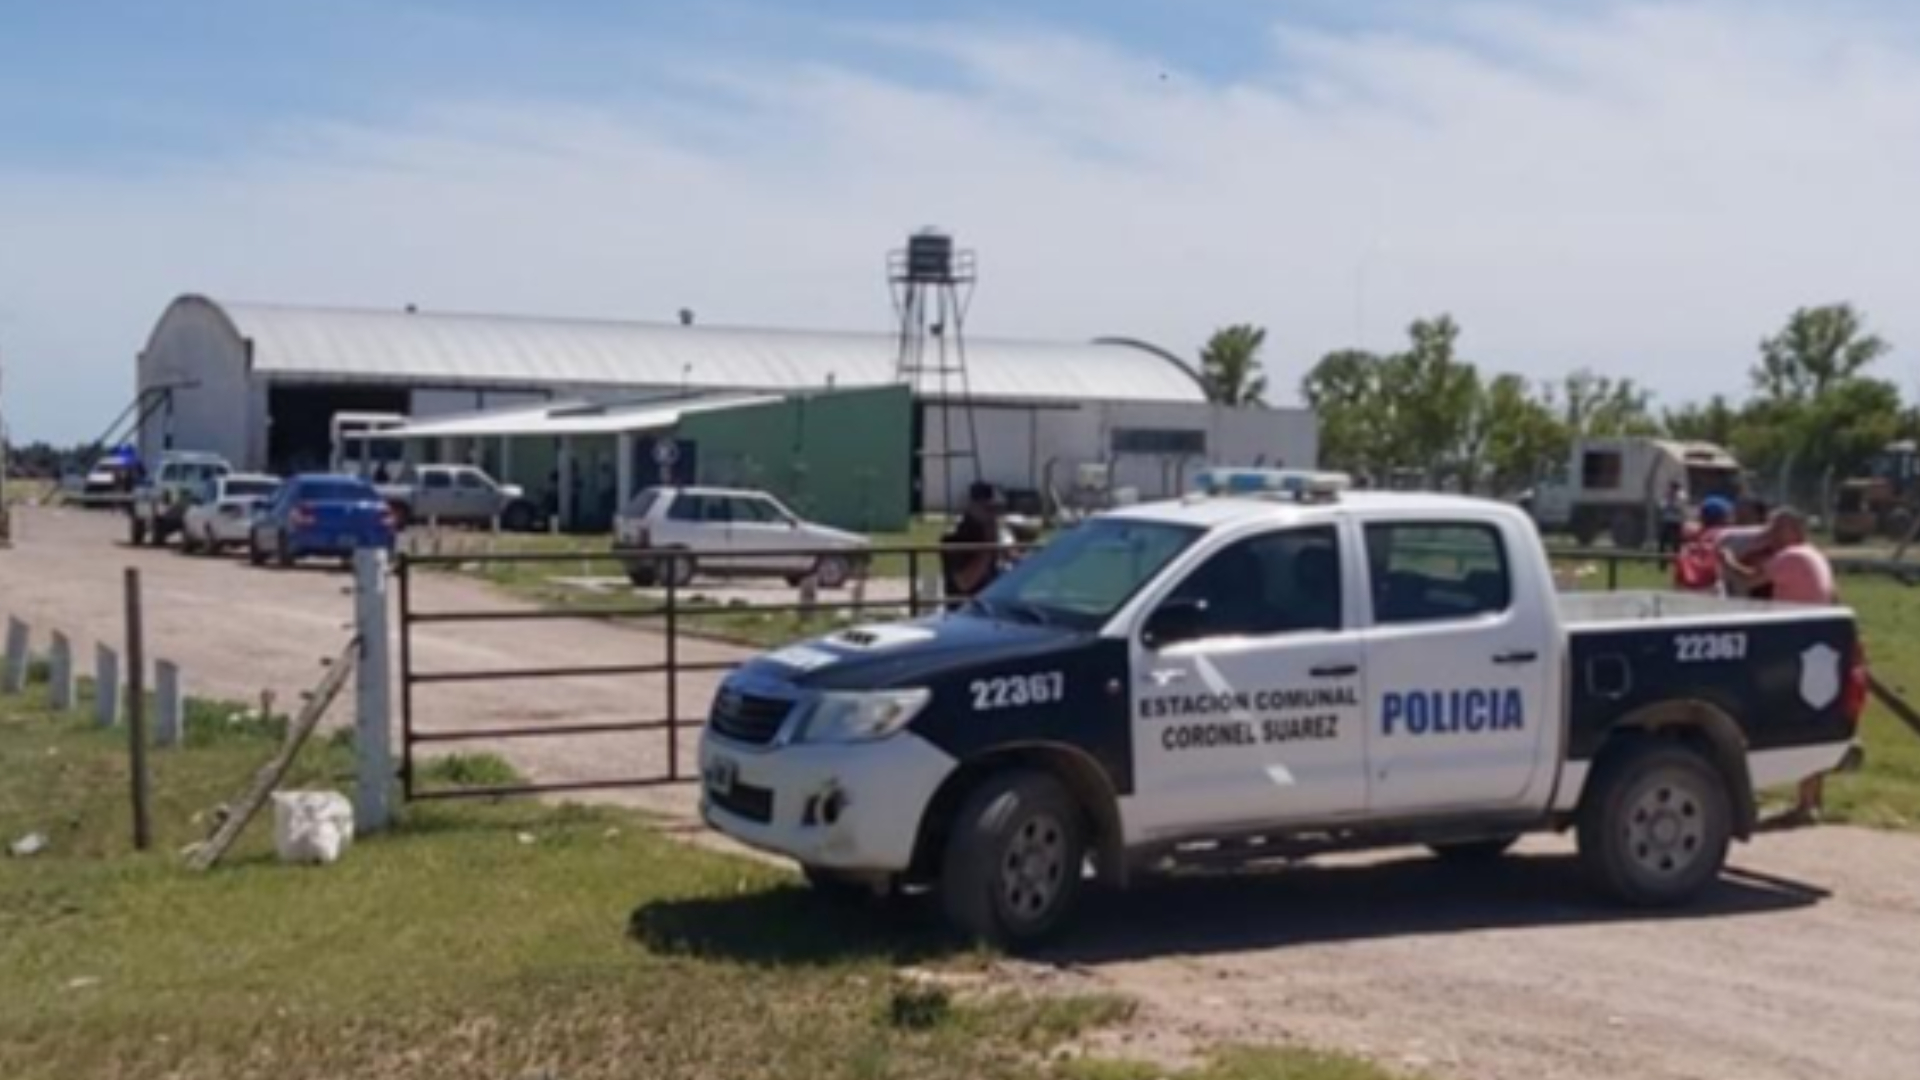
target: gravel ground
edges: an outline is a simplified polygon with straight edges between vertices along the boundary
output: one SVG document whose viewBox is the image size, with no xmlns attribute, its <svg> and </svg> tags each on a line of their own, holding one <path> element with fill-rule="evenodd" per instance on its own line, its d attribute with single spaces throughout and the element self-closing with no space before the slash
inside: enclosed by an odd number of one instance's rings
<svg viewBox="0 0 1920 1080">
<path fill-rule="evenodd" d="M 35 650 L 44 650 L 48 631 L 61 629 L 73 640 L 82 673 L 91 670 L 93 641 L 121 648 L 124 638 L 122 571 L 130 565 L 141 569 L 148 654 L 181 663 L 190 694 L 253 701 L 267 688 L 285 709 L 322 674 L 321 661 L 345 647 L 352 615 L 351 576 L 334 565 L 317 563 L 290 570 L 248 567 L 243 557 L 193 558 L 176 551 L 127 547 L 124 517 L 102 512 L 37 507 L 17 514 L 15 547 L 0 554 L 0 612 L 26 618 L 35 629 Z M 665 716 L 664 677 L 628 677 L 459 683 L 416 687 L 414 721 L 421 731 L 654 719 Z M 423 625 L 415 629 L 412 659 L 418 672 L 658 662 L 664 655 L 664 638 L 641 628 L 584 620 Z M 667 761 L 666 739 L 661 733 L 437 743 L 450 752 L 485 749 L 507 754 L 525 774 L 542 780 L 573 781 L 661 776 Z M 514 610 L 528 607 L 472 580 L 442 573 L 415 572 L 413 579 L 415 610 Z M 694 791 L 683 784 L 672 791 L 633 791 L 621 800 L 692 817 Z M 712 696 L 718 675 L 690 672 L 679 677 L 680 713 L 698 716 Z M 730 661 L 747 654 L 742 649 L 682 639 L 682 661 Z M 693 763 L 693 732 L 685 732 L 679 752 L 683 769 Z M 351 721 L 343 702 L 327 718 L 333 726 Z"/>
<path fill-rule="evenodd" d="M 1115 1037 L 1128 1053 L 1178 1060 L 1215 1043 L 1287 1040 L 1360 1052 L 1390 1065 L 1477 1080 L 1612 1080 L 1920 1077 L 1920 838 L 1840 827 L 1766 836 L 1734 851 L 1735 870 L 1702 904 L 1678 913 L 1636 916 L 1596 903 L 1582 885 L 1566 840 L 1538 838 L 1495 867 L 1464 870 L 1404 851 L 1255 876 L 1167 881 L 1095 903 L 1080 931 L 1046 960 L 1144 1002 L 1140 1021 Z M 247 698 L 270 686 L 285 700 L 318 677 L 317 661 L 343 644 L 351 605 L 335 570 L 280 572 L 121 546 L 121 519 L 75 511 L 24 510 L 15 549 L 0 553 L 0 611 L 68 632 L 82 651 L 96 638 L 120 640 L 120 568 L 137 564 L 145 577 L 152 653 L 183 662 L 195 693 Z M 422 670 L 619 662 L 659 656 L 658 635 L 586 621 L 420 627 L 415 659 Z M 417 716 L 424 729 L 657 716 L 662 687 L 632 678 L 433 687 L 420 691 Z M 658 735 L 500 742 L 522 770 L 541 778 L 571 780 L 659 772 L 665 753 Z M 421 609 L 519 607 L 471 581 L 424 574 L 415 580 Z M 692 791 L 684 787 L 627 798 L 690 822 Z M 711 693 L 713 676 L 687 676 L 680 694 L 696 711 Z M 737 657 L 737 650 L 687 642 L 684 653 L 700 660 Z"/>
</svg>

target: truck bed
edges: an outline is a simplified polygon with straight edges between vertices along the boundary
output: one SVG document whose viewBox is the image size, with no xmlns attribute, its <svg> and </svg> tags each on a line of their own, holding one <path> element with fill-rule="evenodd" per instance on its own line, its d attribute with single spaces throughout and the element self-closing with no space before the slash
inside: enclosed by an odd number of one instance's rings
<svg viewBox="0 0 1920 1080">
<path fill-rule="evenodd" d="M 1587 630 L 1647 628 L 1648 624 L 1732 624 L 1759 621 L 1797 621 L 1821 618 L 1850 618 L 1850 613 L 1843 608 L 1725 597 L 1712 594 L 1646 590 L 1630 590 L 1609 592 L 1564 592 L 1556 594 L 1563 626 L 1572 634 Z"/>
<path fill-rule="evenodd" d="M 1835 761 L 1854 734 L 1843 700 L 1857 635 L 1851 611 L 1838 606 L 1804 605 L 1655 591 L 1559 594 L 1558 602 L 1567 636 L 1570 719 L 1568 757 L 1573 763 L 1591 759 L 1615 725 L 1646 708 L 1696 701 L 1717 708 L 1737 724 L 1746 747 L 1753 754 L 1830 747 Z M 1756 768 L 1756 779 L 1772 770 Z"/>
</svg>

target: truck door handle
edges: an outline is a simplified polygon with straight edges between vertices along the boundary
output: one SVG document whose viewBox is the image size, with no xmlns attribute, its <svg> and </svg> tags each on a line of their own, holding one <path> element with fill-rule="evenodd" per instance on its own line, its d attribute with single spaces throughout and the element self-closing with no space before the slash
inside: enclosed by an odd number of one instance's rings
<svg viewBox="0 0 1920 1080">
<path fill-rule="evenodd" d="M 1354 664 L 1337 664 L 1317 666 L 1310 669 L 1309 674 L 1316 678 L 1341 678 L 1353 676 L 1358 673 L 1359 667 Z"/>
<path fill-rule="evenodd" d="M 1532 663 L 1538 659 L 1538 652 L 1520 650 L 1496 654 L 1493 658 L 1494 663 L 1504 665 L 1522 665 Z"/>
</svg>

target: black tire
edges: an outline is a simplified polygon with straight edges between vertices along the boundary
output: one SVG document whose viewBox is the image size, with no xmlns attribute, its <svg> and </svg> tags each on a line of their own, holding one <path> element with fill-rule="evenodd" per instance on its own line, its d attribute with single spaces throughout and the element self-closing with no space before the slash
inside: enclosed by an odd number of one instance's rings
<svg viewBox="0 0 1920 1080">
<path fill-rule="evenodd" d="M 275 548 L 273 553 L 276 566 L 283 569 L 294 567 L 295 561 L 288 539 L 283 532 L 276 536 Z"/>
<path fill-rule="evenodd" d="M 846 557 L 837 555 L 825 555 L 816 560 L 814 575 L 818 587 L 828 589 L 838 589 L 846 585 L 852 574 L 852 564 Z"/>
<path fill-rule="evenodd" d="M 1718 877 L 1724 865 L 1732 829 L 1732 807 L 1727 783 L 1712 763 L 1696 750 L 1675 742 L 1648 739 L 1636 743 L 1603 760 L 1584 801 L 1578 821 L 1579 852 L 1584 868 L 1595 885 L 1613 898 L 1637 907 L 1673 906 L 1689 900 Z"/>
<path fill-rule="evenodd" d="M 199 542 L 189 530 L 183 529 L 181 536 L 181 553 L 191 556 L 198 555 L 200 551 Z"/>
<path fill-rule="evenodd" d="M 504 530 L 517 533 L 531 531 L 534 523 L 534 508 L 528 503 L 521 501 L 509 504 L 501 514 L 501 525 Z"/>
<path fill-rule="evenodd" d="M 145 522 L 136 515 L 130 515 L 129 541 L 131 546 L 138 547 L 146 545 L 148 536 L 148 530 Z"/>
<path fill-rule="evenodd" d="M 968 796 L 954 820 L 943 859 L 939 893 L 946 916 L 963 934 L 991 944 L 1019 948 L 1039 943 L 1061 926 L 1079 898 L 1087 846 L 1084 812 L 1065 786 L 1049 773 L 1019 769 L 988 778 Z"/>
<path fill-rule="evenodd" d="M 1905 540 L 1912 529 L 1914 516 L 1911 510 L 1904 508 L 1896 508 L 1885 515 L 1884 535 L 1895 540 Z"/>
<path fill-rule="evenodd" d="M 257 534 L 250 532 L 248 540 L 248 558 L 249 564 L 255 567 L 265 566 L 266 561 L 266 554 L 259 544 Z"/>
<path fill-rule="evenodd" d="M 627 577 L 632 585 L 639 588 L 652 588 L 659 584 L 659 576 L 655 567 L 651 564 L 632 563 L 627 566 Z"/>
<path fill-rule="evenodd" d="M 1496 861 L 1506 854 L 1519 839 L 1517 835 L 1475 840 L 1432 843 L 1428 845 L 1430 851 L 1437 857 L 1446 862 L 1462 864 L 1475 864 Z"/>
</svg>

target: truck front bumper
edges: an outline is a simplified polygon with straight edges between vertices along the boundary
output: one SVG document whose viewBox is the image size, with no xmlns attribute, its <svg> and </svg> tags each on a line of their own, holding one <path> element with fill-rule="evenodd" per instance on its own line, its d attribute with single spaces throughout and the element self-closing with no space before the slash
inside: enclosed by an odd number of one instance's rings
<svg viewBox="0 0 1920 1080">
<path fill-rule="evenodd" d="M 701 742 L 702 816 L 711 827 L 752 847 L 793 858 L 803 864 L 836 870 L 896 873 L 909 868 L 926 806 L 957 764 L 952 757 L 911 733 L 903 732 L 885 739 L 859 744 L 795 745 L 768 748 L 740 745 L 708 733 Z"/>
</svg>

